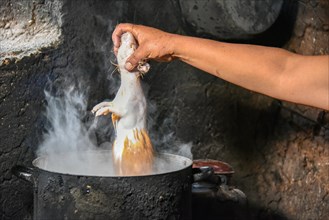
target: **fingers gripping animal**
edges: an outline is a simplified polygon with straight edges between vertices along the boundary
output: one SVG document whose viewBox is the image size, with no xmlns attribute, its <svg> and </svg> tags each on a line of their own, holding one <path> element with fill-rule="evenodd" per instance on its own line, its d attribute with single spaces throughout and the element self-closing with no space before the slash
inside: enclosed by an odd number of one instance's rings
<svg viewBox="0 0 329 220">
<path fill-rule="evenodd" d="M 146 117 L 147 107 L 146 100 L 141 87 L 140 76 L 148 71 L 149 67 L 148 63 L 140 63 L 139 68 L 129 73 L 124 67 L 126 60 L 136 49 L 136 42 L 132 34 L 128 32 L 122 35 L 121 40 L 121 45 L 118 51 L 117 56 L 118 66 L 121 78 L 121 85 L 113 101 L 100 103 L 93 108 L 92 112 L 96 114 L 96 116 L 105 115 L 112 113 L 112 121 L 117 134 L 113 146 L 113 157 L 115 169 L 119 175 L 134 175 L 147 174 L 152 171 L 153 159 L 153 148 L 146 127 Z"/>
</svg>

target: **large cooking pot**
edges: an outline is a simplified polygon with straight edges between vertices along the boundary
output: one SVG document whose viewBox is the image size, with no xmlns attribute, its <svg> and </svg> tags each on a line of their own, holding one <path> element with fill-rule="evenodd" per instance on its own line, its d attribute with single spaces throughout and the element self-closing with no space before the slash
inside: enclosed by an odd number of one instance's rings
<svg viewBox="0 0 329 220">
<path fill-rule="evenodd" d="M 192 172 L 192 160 L 181 156 L 161 153 L 157 155 L 154 171 L 153 175 L 135 176 L 115 176 L 111 169 L 112 166 L 111 161 L 112 155 L 111 151 L 88 151 L 77 154 L 78 153 L 59 154 L 51 157 L 39 157 L 33 161 L 33 168 L 29 168 L 21 166 L 17 166 L 12 169 L 14 174 L 34 184 L 34 219 L 191 219 L 191 194 Z"/>
</svg>

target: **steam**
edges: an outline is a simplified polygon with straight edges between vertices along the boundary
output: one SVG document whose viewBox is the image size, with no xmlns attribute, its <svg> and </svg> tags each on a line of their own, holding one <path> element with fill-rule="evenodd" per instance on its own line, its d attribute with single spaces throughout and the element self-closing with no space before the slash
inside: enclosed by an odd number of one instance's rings
<svg viewBox="0 0 329 220">
<path fill-rule="evenodd" d="M 48 124 L 41 144 L 37 152 L 38 157 L 44 155 L 51 156 L 55 154 L 60 154 L 70 152 L 76 152 L 84 150 L 91 150 L 96 149 L 96 142 L 94 133 L 95 129 L 95 121 L 90 125 L 81 122 L 87 113 L 87 102 L 84 94 L 78 91 L 72 86 L 65 90 L 61 96 L 52 96 L 49 92 L 45 92 L 47 103 L 46 111 L 45 115 L 48 121 Z"/>
<path fill-rule="evenodd" d="M 96 135 L 97 129 L 105 129 L 105 126 L 112 127 L 112 124 L 104 124 L 100 125 L 98 119 L 93 116 L 88 118 L 89 112 L 87 108 L 86 94 L 81 92 L 75 86 L 71 86 L 57 95 L 51 95 L 50 92 L 45 92 L 45 96 L 47 104 L 45 115 L 47 119 L 46 130 L 43 136 L 43 140 L 39 146 L 37 155 L 42 158 L 47 158 L 44 160 L 39 160 L 37 166 L 43 169 L 55 172 L 66 173 L 78 175 L 103 176 L 114 176 L 115 174 L 113 167 L 112 154 L 109 150 L 112 146 L 112 142 L 104 142 L 98 145 Z M 159 153 L 168 153 L 183 156 L 192 159 L 191 147 L 192 143 L 182 143 L 176 139 L 172 131 L 173 127 L 173 123 L 169 116 L 156 130 L 156 123 L 150 118 L 149 129 L 151 129 L 153 144 Z M 166 157 L 156 157 L 154 165 L 154 174 L 173 171 L 184 168 L 183 164 Z M 151 115 L 156 114 L 156 105 L 150 104 Z M 91 154 L 85 154 L 86 150 L 92 152 Z"/>
<path fill-rule="evenodd" d="M 193 160 L 192 147 L 192 142 L 185 143 L 178 139 L 175 134 L 174 130 L 175 130 L 174 114 L 171 110 L 171 114 L 167 115 L 165 119 L 163 120 L 161 124 L 157 123 L 156 119 L 159 115 L 157 110 L 157 106 L 153 101 L 148 101 L 148 110 L 149 114 L 148 121 L 148 126 L 151 139 L 154 146 L 158 152 L 164 153 L 168 153 L 178 155 L 189 158 L 189 159 Z"/>
</svg>

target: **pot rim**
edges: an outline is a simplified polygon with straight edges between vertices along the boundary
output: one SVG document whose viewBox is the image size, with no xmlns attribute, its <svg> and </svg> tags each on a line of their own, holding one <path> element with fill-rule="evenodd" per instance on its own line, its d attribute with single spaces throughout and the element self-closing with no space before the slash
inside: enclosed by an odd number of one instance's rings
<svg viewBox="0 0 329 220">
<path fill-rule="evenodd" d="M 120 178 L 130 178 L 143 177 L 158 176 L 170 174 L 180 172 L 186 169 L 190 169 L 192 170 L 193 161 L 191 159 L 184 156 L 168 153 L 159 152 L 155 154 L 158 155 L 164 155 L 167 159 L 168 157 L 173 158 L 177 158 L 176 163 L 177 161 L 181 161 L 184 163 L 184 167 L 179 169 L 172 170 L 168 172 L 159 172 L 151 174 L 137 175 L 96 175 L 84 174 L 64 173 L 65 172 L 54 171 L 48 170 L 39 166 L 38 167 L 38 162 L 42 159 L 46 158 L 48 156 L 40 156 L 33 160 L 32 162 L 33 168 L 38 170 L 52 174 L 56 174 L 63 175 L 78 177 L 86 177 L 107 178 L 111 178 L 115 177 Z M 78 153 L 84 152 L 82 153 L 84 153 L 88 152 L 101 154 L 102 153 L 106 152 L 108 153 L 112 151 L 110 150 L 88 150 L 86 151 L 82 151 Z"/>
</svg>

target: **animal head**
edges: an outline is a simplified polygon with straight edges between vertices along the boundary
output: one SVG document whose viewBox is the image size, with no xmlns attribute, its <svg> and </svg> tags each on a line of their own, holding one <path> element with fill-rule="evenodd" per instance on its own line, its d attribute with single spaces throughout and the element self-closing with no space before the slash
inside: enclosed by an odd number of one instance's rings
<svg viewBox="0 0 329 220">
<path fill-rule="evenodd" d="M 136 41 L 133 36 L 130 32 L 125 32 L 121 37 L 121 44 L 118 51 L 117 58 L 118 64 L 120 68 L 124 68 L 127 58 L 129 58 L 137 48 L 137 44 Z"/>
<path fill-rule="evenodd" d="M 137 47 L 137 43 L 134 37 L 130 32 L 125 32 L 121 37 L 121 44 L 118 51 L 117 58 L 119 69 L 123 69 L 127 59 L 131 56 L 136 49 Z M 150 67 L 150 65 L 144 60 L 143 60 L 139 62 L 137 68 L 138 71 L 133 71 L 135 72 L 139 72 L 137 76 L 141 76 L 149 71 Z"/>
</svg>

